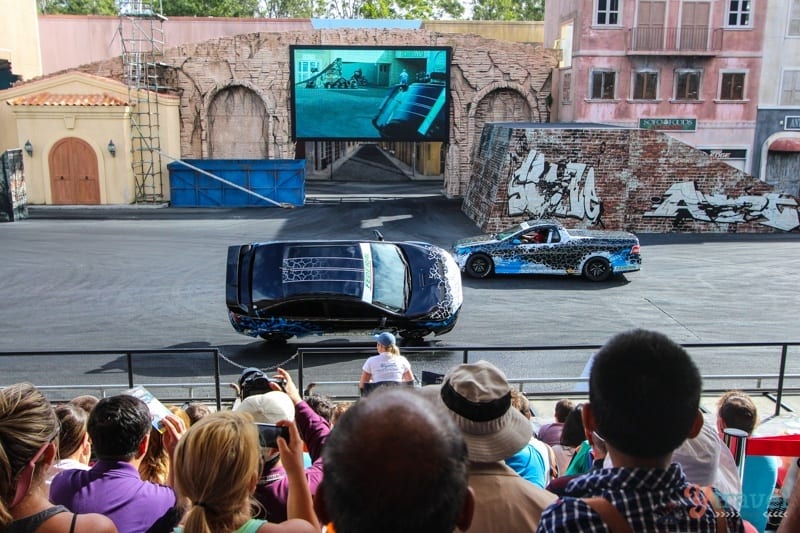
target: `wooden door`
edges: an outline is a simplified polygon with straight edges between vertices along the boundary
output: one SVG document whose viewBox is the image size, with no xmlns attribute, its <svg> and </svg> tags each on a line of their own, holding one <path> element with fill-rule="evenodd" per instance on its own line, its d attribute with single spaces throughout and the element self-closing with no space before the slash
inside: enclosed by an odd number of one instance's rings
<svg viewBox="0 0 800 533">
<path fill-rule="evenodd" d="M 49 158 L 52 203 L 58 205 L 91 205 L 100 203 L 99 174 L 96 154 L 89 144 L 78 138 L 67 137 L 57 142 L 50 151 Z"/>
<path fill-rule="evenodd" d="M 710 2 L 685 2 L 682 4 L 681 25 L 679 33 L 679 50 L 707 50 L 708 46 L 710 4 Z"/>
</svg>

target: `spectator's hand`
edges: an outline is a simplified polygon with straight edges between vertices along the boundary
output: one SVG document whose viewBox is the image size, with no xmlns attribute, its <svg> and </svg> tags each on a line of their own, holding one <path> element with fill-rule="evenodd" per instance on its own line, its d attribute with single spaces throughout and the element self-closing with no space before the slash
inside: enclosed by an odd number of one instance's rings
<svg viewBox="0 0 800 533">
<path fill-rule="evenodd" d="M 164 428 L 164 432 L 162 436 L 162 442 L 170 457 L 172 457 L 178 442 L 186 431 L 186 428 L 182 420 L 178 417 L 174 415 L 167 415 L 161 420 Z"/>
<path fill-rule="evenodd" d="M 301 402 L 302 398 L 297 387 L 294 383 L 289 373 L 285 370 L 279 367 L 276 371 L 275 377 L 284 380 L 284 389 L 283 389 L 295 405 Z M 270 383 L 270 387 L 274 390 L 280 391 L 281 387 L 275 383 Z"/>
<path fill-rule="evenodd" d="M 289 428 L 289 443 L 281 437 L 277 438 L 278 449 L 280 453 L 281 463 L 290 478 L 293 476 L 304 476 L 305 474 L 303 459 L 304 444 L 295 423 L 287 420 L 281 420 L 275 424 L 279 426 L 284 426 Z"/>
</svg>

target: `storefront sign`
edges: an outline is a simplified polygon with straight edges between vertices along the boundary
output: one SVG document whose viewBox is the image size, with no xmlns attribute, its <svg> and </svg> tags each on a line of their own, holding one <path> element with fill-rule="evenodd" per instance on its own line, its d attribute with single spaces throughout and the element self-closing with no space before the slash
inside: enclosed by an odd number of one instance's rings
<svg viewBox="0 0 800 533">
<path fill-rule="evenodd" d="M 726 160 L 731 159 L 746 159 L 747 151 L 746 149 L 729 149 L 721 148 L 717 149 L 699 148 L 699 149 L 713 158 Z"/>
<path fill-rule="evenodd" d="M 642 129 L 664 131 L 696 131 L 697 125 L 697 119 L 691 118 L 639 118 L 639 128 Z"/>
<path fill-rule="evenodd" d="M 800 116 L 785 116 L 784 123 L 784 129 L 787 130 L 800 131 Z"/>
</svg>

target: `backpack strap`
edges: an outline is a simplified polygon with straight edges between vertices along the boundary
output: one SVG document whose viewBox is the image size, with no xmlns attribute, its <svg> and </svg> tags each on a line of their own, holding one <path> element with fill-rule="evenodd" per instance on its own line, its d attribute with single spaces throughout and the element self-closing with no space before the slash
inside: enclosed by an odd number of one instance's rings
<svg viewBox="0 0 800 533">
<path fill-rule="evenodd" d="M 717 528 L 717 533 L 727 533 L 727 517 L 726 519 L 727 512 L 711 486 L 703 486 L 701 488 L 708 501 L 708 505 L 713 511 L 715 516 Z"/>
<path fill-rule="evenodd" d="M 550 467 L 550 480 L 553 480 L 559 477 L 560 473 L 558 464 L 554 449 L 548 443 L 544 443 L 547 448 L 548 452 L 549 461 Z"/>
<path fill-rule="evenodd" d="M 633 533 L 631 526 L 620 512 L 611 502 L 602 497 L 594 497 L 590 498 L 582 498 L 582 500 L 599 515 L 612 533 Z M 712 487 L 708 486 L 699 487 L 707 499 L 707 506 L 714 512 L 716 523 L 716 529 L 717 533 L 727 533 L 728 529 L 726 516 L 727 512 L 724 508 L 721 501 L 714 492 Z"/>
<path fill-rule="evenodd" d="M 590 498 L 582 498 L 583 503 L 584 502 L 597 513 L 612 533 L 633 533 L 633 529 L 625 518 L 615 506 L 609 501 L 602 497 L 594 497 Z"/>
</svg>

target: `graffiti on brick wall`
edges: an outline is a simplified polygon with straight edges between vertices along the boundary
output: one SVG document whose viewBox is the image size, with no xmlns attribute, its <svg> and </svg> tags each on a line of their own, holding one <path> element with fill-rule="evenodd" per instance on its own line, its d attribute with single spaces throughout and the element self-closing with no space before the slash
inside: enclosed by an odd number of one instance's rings
<svg viewBox="0 0 800 533">
<path fill-rule="evenodd" d="M 724 223 L 734 223 L 755 222 L 788 232 L 800 226 L 797 201 L 790 196 L 780 193 L 767 193 L 760 195 L 743 195 L 735 198 L 722 194 L 705 194 L 697 190 L 696 185 L 692 180 L 674 184 L 665 192 L 663 197 L 654 199 L 652 211 L 644 213 L 644 217 L 667 217 L 679 220 L 686 218 L 707 222 Z"/>
<path fill-rule="evenodd" d="M 508 190 L 509 216 L 526 214 L 534 218 L 543 218 L 557 216 L 587 220 L 595 224 L 599 222 L 602 212 L 602 203 L 597 194 L 595 187 L 594 168 L 582 163 L 573 162 L 565 163 L 551 163 L 545 160 L 544 154 L 531 148 L 521 163 L 520 151 L 510 153 L 510 174 Z"/>
</svg>

